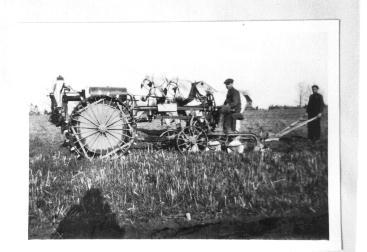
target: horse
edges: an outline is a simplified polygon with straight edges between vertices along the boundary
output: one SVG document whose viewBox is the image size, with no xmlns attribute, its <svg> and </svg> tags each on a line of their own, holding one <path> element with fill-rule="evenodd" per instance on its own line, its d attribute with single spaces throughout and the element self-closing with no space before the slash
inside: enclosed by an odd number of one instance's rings
<svg viewBox="0 0 367 252">
<path fill-rule="evenodd" d="M 133 102 L 133 107 L 148 107 L 157 106 L 157 104 L 164 96 L 164 94 L 159 86 L 156 85 L 152 77 L 150 77 L 146 76 L 143 80 L 140 85 L 140 88 L 146 93 L 143 95 L 135 95 L 134 94 L 132 104 Z M 152 115 L 152 111 L 140 111 L 137 109 L 132 111 L 135 118 L 140 119 L 145 113 L 150 119 Z"/>
<path fill-rule="evenodd" d="M 216 90 L 211 87 L 211 86 L 201 81 L 194 82 L 187 80 L 180 80 L 171 80 L 167 82 L 167 86 L 165 87 L 166 97 L 173 99 L 177 102 L 178 106 L 197 106 L 202 104 L 205 102 L 207 94 Z M 198 111 L 186 111 L 186 115 L 197 115 Z M 206 89 L 200 92 L 196 87 L 203 85 L 206 84 Z"/>
<path fill-rule="evenodd" d="M 160 80 L 160 85 L 157 85 L 152 77 L 145 77 L 141 84 L 141 89 L 146 91 L 146 95 L 140 96 L 140 99 L 135 99 L 139 97 L 134 95 L 134 106 L 154 107 L 166 102 L 170 98 L 166 96 L 167 92 L 166 86 L 167 88 L 168 79 L 165 78 Z M 145 111 L 139 111 L 138 109 L 134 111 L 134 116 L 139 119 L 141 117 L 147 112 Z M 165 124 L 169 127 L 171 126 L 171 121 L 173 120 L 168 119 L 164 119 Z M 177 112 L 164 112 L 170 116 L 178 116 Z M 152 118 L 153 114 L 153 111 L 147 111 L 148 118 Z M 175 119 L 176 126 L 179 126 L 180 123 L 179 120 Z"/>
<path fill-rule="evenodd" d="M 163 90 L 166 85 L 166 83 L 167 79 L 163 79 L 163 82 L 159 85 L 155 82 L 153 77 L 150 77 L 148 76 L 144 78 L 141 84 L 141 89 L 148 91 L 144 98 L 143 96 L 143 101 L 146 100 L 151 99 L 151 103 L 152 101 L 154 104 L 154 100 L 159 103 L 162 102 L 164 102 L 165 98 L 164 99 L 165 95 L 164 90 Z M 156 102 L 155 105 L 157 104 Z"/>
<path fill-rule="evenodd" d="M 218 125 L 220 120 L 219 117 L 220 115 L 218 110 L 220 110 L 221 106 L 216 106 L 216 104 L 223 104 L 226 98 L 226 92 L 220 92 L 213 87 L 207 83 L 203 81 L 195 81 L 181 80 L 175 79 L 177 80 L 170 80 L 167 85 L 166 90 L 167 96 L 173 96 L 179 105 L 184 106 L 197 106 L 203 104 L 208 97 L 212 97 L 214 102 L 213 106 L 217 109 L 211 112 L 214 114 L 208 116 L 214 116 L 214 123 Z M 243 113 L 246 108 L 247 103 L 250 99 L 246 91 L 240 90 L 241 108 L 241 113 Z M 189 114 L 196 116 L 200 116 L 203 114 L 199 111 L 186 111 L 187 116 Z M 239 132 L 240 128 L 240 123 L 236 123 L 236 128 Z"/>
</svg>

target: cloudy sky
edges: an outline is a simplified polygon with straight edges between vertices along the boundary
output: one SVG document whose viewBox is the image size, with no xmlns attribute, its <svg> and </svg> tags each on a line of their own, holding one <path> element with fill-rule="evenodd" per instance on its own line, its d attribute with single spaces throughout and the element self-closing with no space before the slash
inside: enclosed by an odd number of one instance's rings
<svg viewBox="0 0 367 252">
<path fill-rule="evenodd" d="M 252 98 L 255 106 L 266 108 L 270 105 L 296 105 L 298 101 L 297 94 L 297 83 L 318 84 L 327 103 L 328 87 L 331 83 L 330 76 L 337 74 L 334 69 L 337 52 L 330 47 L 331 39 L 336 37 L 330 35 L 335 29 L 337 23 L 330 21 L 262 21 L 247 21 L 245 22 L 182 22 L 160 23 L 29 23 L 21 24 L 17 34 L 18 42 L 14 47 L 24 60 L 16 63 L 21 67 L 22 71 L 19 76 L 23 85 L 30 87 L 27 92 L 31 102 L 38 105 L 42 109 L 50 107 L 47 96 L 59 73 L 65 78 L 65 82 L 75 89 L 80 89 L 90 86 L 125 86 L 132 94 L 138 94 L 141 81 L 147 74 L 157 77 L 179 78 L 193 80 L 203 80 L 220 90 L 226 91 L 223 82 L 226 78 L 233 78 L 238 89 L 247 90 Z"/>
</svg>

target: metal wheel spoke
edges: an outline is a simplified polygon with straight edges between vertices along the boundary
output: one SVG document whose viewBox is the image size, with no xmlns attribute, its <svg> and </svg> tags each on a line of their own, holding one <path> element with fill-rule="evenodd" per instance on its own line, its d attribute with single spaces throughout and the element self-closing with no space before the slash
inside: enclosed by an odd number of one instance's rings
<svg viewBox="0 0 367 252">
<path fill-rule="evenodd" d="M 189 140 L 190 137 L 183 132 L 182 131 L 182 135 L 185 139 Z"/>
<path fill-rule="evenodd" d="M 115 109 L 110 115 L 108 119 L 106 120 L 105 124 L 107 125 L 110 121 L 112 117 L 113 114 L 114 116 L 115 112 L 120 112 Z M 115 116 L 114 119 L 116 118 Z"/>
<path fill-rule="evenodd" d="M 126 129 L 122 128 L 108 128 L 108 130 L 112 130 L 117 131 L 115 130 L 119 131 L 123 131 L 122 132 L 126 131 L 128 132 L 131 130 L 129 129 L 128 129 L 124 128 Z"/>
<path fill-rule="evenodd" d="M 107 138 L 107 134 L 106 136 L 107 140 L 110 146 L 111 146 L 111 150 L 115 149 L 113 147 L 113 146 L 110 141 L 108 137 Z"/>
<path fill-rule="evenodd" d="M 178 146 L 182 146 L 185 145 L 186 147 L 190 146 L 189 143 L 185 143 L 187 142 L 180 144 L 178 144 Z"/>
<path fill-rule="evenodd" d="M 97 121 L 93 115 L 94 114 L 91 114 L 90 110 L 90 106 L 87 107 L 89 108 L 85 110 L 85 115 L 88 115 L 88 118 L 91 119 L 89 120 L 94 122 L 94 124 L 98 126 L 99 123 Z M 86 116 L 82 116 L 86 119 L 87 119 Z"/>
<path fill-rule="evenodd" d="M 79 116 L 83 117 L 85 119 L 91 123 L 98 128 L 98 125 L 94 122 L 90 120 L 86 117 L 81 114 Z M 79 122 L 80 122 L 80 121 L 79 120 Z"/>
<path fill-rule="evenodd" d="M 106 120 L 109 120 L 115 112 L 116 110 L 107 104 L 105 103 L 102 104 L 105 106 L 105 107 L 113 109 L 111 113 L 105 113 L 104 116 L 103 121 L 105 122 L 103 122 L 105 125 L 109 122 Z M 110 111 L 109 109 L 108 111 Z"/>
<path fill-rule="evenodd" d="M 107 131 L 105 132 L 107 133 L 114 137 L 120 141 L 122 141 L 122 139 L 120 139 L 113 134 Z"/>
<path fill-rule="evenodd" d="M 95 109 L 95 111 L 94 111 L 96 115 L 96 117 L 99 123 L 101 124 L 102 123 L 101 112 L 100 114 L 101 108 L 100 107 L 102 106 L 96 106 Z"/>
<path fill-rule="evenodd" d="M 94 150 L 93 153 L 92 159 L 96 158 L 95 157 L 96 153 Z"/>
<path fill-rule="evenodd" d="M 85 124 L 89 125 L 89 122 L 81 121 L 78 120 L 74 118 L 72 118 L 71 121 L 74 121 L 79 123 L 80 124 Z"/>
<path fill-rule="evenodd" d="M 103 156 L 100 158 L 104 158 L 111 155 L 112 154 L 113 154 L 120 150 L 123 152 L 126 150 L 124 148 L 128 147 L 131 143 L 125 143 L 124 145 L 120 146 L 118 146 L 120 147 L 113 150 L 112 151 L 107 153 Z"/>
<path fill-rule="evenodd" d="M 190 127 L 189 132 L 190 136 L 195 136 L 195 135 L 192 129 Z"/>
<path fill-rule="evenodd" d="M 115 124 L 120 121 L 124 121 L 122 119 L 124 118 L 120 118 L 120 119 L 106 126 L 107 127 L 109 127 Z M 125 124 L 126 124 L 126 123 L 125 122 Z"/>
<path fill-rule="evenodd" d="M 97 133 L 98 133 L 100 132 L 96 131 L 95 132 L 84 137 L 79 139 L 79 141 L 81 141 Z"/>
<path fill-rule="evenodd" d="M 86 134 L 90 134 L 88 133 L 99 131 L 97 130 L 88 130 L 81 132 L 80 130 L 76 132 L 80 133 L 78 134 L 83 134 L 81 133 Z M 76 129 L 78 128 L 77 126 Z"/>
<path fill-rule="evenodd" d="M 112 117 L 116 112 L 119 112 L 118 109 L 107 104 L 104 104 L 104 106 L 112 110 L 113 110 L 110 114 L 106 114 L 104 118 L 105 120 L 104 119 L 104 124 L 108 124 Z M 107 116 L 108 118 L 106 121 Z M 109 109 L 108 111 L 110 111 Z"/>
<path fill-rule="evenodd" d="M 94 109 L 93 111 L 92 106 L 90 106 L 90 110 L 93 115 L 95 118 L 98 124 L 101 124 L 98 119 L 97 114 L 96 116 Z"/>
<path fill-rule="evenodd" d="M 131 136 L 124 134 L 120 132 L 114 132 L 121 135 L 122 136 L 128 137 L 129 138 L 133 138 Z M 111 133 L 107 131 L 107 132 L 111 134 Z"/>
<path fill-rule="evenodd" d="M 98 130 L 98 128 L 96 127 L 87 127 L 77 126 L 77 128 L 82 129 L 89 129 Z"/>
<path fill-rule="evenodd" d="M 88 146 L 91 146 L 89 147 L 95 149 L 93 147 L 95 143 L 99 137 L 100 133 L 99 134 L 98 136 L 97 134 L 93 141 L 93 145 L 92 143 L 88 144 Z"/>
</svg>

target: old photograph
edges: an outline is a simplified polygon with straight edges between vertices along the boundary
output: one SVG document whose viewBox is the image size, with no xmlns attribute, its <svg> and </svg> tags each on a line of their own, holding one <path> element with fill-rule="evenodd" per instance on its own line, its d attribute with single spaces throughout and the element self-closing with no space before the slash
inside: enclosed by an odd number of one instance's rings
<svg viewBox="0 0 367 252">
<path fill-rule="evenodd" d="M 324 241 L 340 244 L 340 210 L 339 121 L 339 20 L 294 20 L 289 21 L 175 22 L 65 23 L 28 23 L 21 25 L 28 42 L 22 47 L 28 59 L 37 59 L 37 67 L 24 73 L 32 86 L 29 107 L 29 198 L 28 239 L 211 239 Z"/>
</svg>

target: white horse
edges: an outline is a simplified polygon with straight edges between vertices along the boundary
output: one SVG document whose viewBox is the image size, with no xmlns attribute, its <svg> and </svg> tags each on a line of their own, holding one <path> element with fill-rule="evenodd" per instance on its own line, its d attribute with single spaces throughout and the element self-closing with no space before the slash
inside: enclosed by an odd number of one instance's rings
<svg viewBox="0 0 367 252">
<path fill-rule="evenodd" d="M 134 106 L 139 107 L 139 106 L 148 107 L 156 107 L 160 103 L 164 103 L 171 98 L 166 96 L 167 91 L 166 86 L 167 88 L 168 79 L 164 78 L 159 79 L 158 85 L 155 81 L 153 77 L 145 77 L 141 84 L 141 90 L 145 90 L 145 94 L 141 96 L 134 96 Z M 148 116 L 152 116 L 153 111 L 140 111 L 136 108 L 134 116 L 138 118 L 142 117 L 144 114 L 148 114 Z M 169 127 L 171 126 L 171 119 L 164 119 L 165 124 Z M 177 112 L 165 112 L 169 116 L 178 116 Z M 181 122 L 177 119 L 174 119 L 177 127 Z"/>
<path fill-rule="evenodd" d="M 194 82 L 186 80 L 170 80 L 167 84 L 167 92 L 166 96 L 168 97 L 173 96 L 179 104 L 180 102 L 182 105 L 193 106 L 201 105 L 207 95 L 212 95 L 216 106 L 223 105 L 226 98 L 226 92 L 220 92 L 207 83 L 203 81 L 196 81 Z M 240 91 L 241 107 L 241 113 L 243 113 L 246 107 L 247 101 L 246 95 L 248 97 L 247 91 Z M 194 111 L 190 112 L 188 111 L 185 113 L 198 116 L 202 115 L 200 111 Z M 236 122 L 236 130 L 240 132 L 240 122 Z"/>
<path fill-rule="evenodd" d="M 143 90 L 145 94 L 143 95 L 134 95 L 133 98 L 133 106 L 136 107 L 148 107 L 157 106 L 158 100 L 159 99 L 164 96 L 164 95 L 160 87 L 156 85 L 152 77 L 151 77 L 146 76 L 143 80 L 140 86 L 142 90 Z M 139 119 L 144 115 L 151 116 L 151 112 L 149 111 L 144 111 L 136 109 L 135 111 L 134 109 L 134 116 L 138 119 Z"/>
<path fill-rule="evenodd" d="M 200 91 L 196 88 L 204 82 L 194 82 L 187 80 L 181 80 L 175 79 L 177 80 L 171 80 L 167 82 L 166 91 L 166 96 L 176 101 L 179 106 L 199 106 L 204 102 L 206 95 L 209 91 L 215 91 L 208 85 L 205 86 L 205 90 Z M 186 115 L 200 116 L 202 113 L 196 110 L 186 110 Z"/>
</svg>

